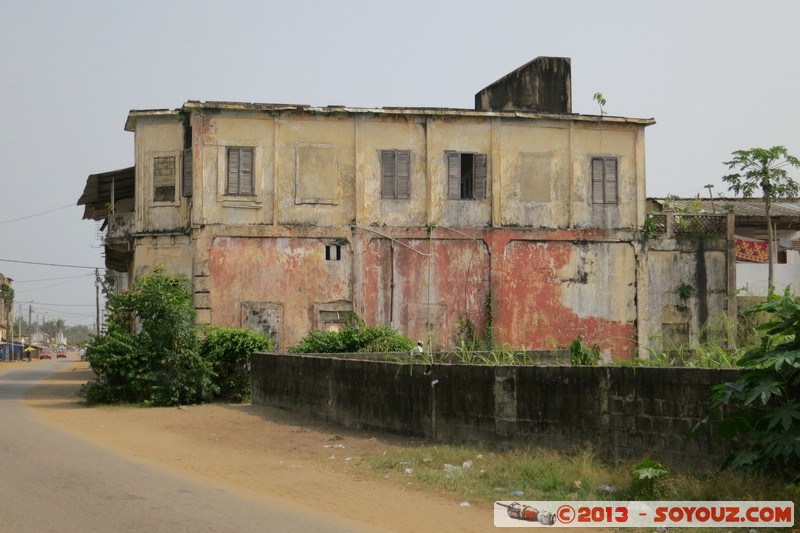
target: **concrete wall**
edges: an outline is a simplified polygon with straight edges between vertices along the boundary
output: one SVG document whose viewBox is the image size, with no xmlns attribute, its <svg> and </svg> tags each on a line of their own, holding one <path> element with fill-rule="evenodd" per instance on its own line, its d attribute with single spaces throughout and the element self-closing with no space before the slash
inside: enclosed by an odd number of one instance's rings
<svg viewBox="0 0 800 533">
<path fill-rule="evenodd" d="M 352 428 L 374 430 L 421 437 L 448 443 L 478 443 L 493 446 L 538 446 L 560 450 L 572 450 L 588 446 L 609 460 L 638 459 L 647 456 L 663 462 L 672 468 L 712 468 L 726 446 L 706 429 L 697 439 L 686 441 L 683 435 L 706 414 L 711 386 L 736 379 L 739 371 L 678 368 L 527 366 L 520 367 L 436 364 L 430 367 L 406 364 L 330 356 L 254 354 L 252 372 L 254 403 L 283 408 Z"/>
</svg>

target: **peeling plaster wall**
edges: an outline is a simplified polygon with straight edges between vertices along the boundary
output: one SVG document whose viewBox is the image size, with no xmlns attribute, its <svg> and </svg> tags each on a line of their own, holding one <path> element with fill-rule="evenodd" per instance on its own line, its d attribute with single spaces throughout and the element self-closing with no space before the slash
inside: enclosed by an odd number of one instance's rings
<svg viewBox="0 0 800 533">
<path fill-rule="evenodd" d="M 392 118 L 367 116 L 356 121 L 356 171 L 361 189 L 357 197 L 357 220 L 366 225 L 391 226 L 424 226 L 427 222 L 427 194 L 426 169 L 427 165 L 426 120 L 410 118 L 402 120 Z M 411 150 L 409 199 L 381 199 L 381 177 L 380 150 Z"/>
<path fill-rule="evenodd" d="M 216 224 L 242 225 L 255 224 L 272 224 L 274 211 L 274 185 L 273 172 L 275 164 L 275 154 L 273 148 L 275 124 L 274 118 L 264 114 L 237 114 L 223 113 L 208 116 L 200 115 L 193 119 L 193 145 L 195 177 L 192 221 L 203 225 Z M 250 147 L 254 149 L 253 196 L 231 196 L 226 194 L 227 166 L 227 151 L 228 147 Z"/>
<path fill-rule="evenodd" d="M 635 259 L 631 245 L 626 243 L 581 243 L 558 241 L 529 241 L 513 240 L 503 249 L 502 263 L 499 267 L 500 274 L 495 284 L 498 288 L 498 300 L 495 304 L 496 322 L 504 328 L 512 345 L 524 345 L 530 349 L 544 349 L 554 346 L 568 346 L 579 334 L 588 343 L 598 343 L 607 358 L 624 359 L 630 358 L 635 347 Z"/>
<path fill-rule="evenodd" d="M 191 239 L 187 236 L 154 236 L 138 238 L 135 248 L 134 261 L 134 282 L 143 275 L 151 273 L 158 265 L 163 266 L 168 274 L 182 274 L 191 280 L 193 272 L 192 267 L 193 247 Z"/>
<path fill-rule="evenodd" d="M 652 318 L 655 335 L 648 341 L 652 345 L 666 350 L 673 349 L 683 344 L 695 345 L 711 338 L 719 338 L 722 324 L 728 313 L 728 271 L 726 253 L 721 250 L 704 251 L 700 250 L 653 250 L 648 253 L 647 272 L 649 287 L 648 315 Z"/>
<path fill-rule="evenodd" d="M 332 239 L 314 238 L 268 238 L 218 237 L 213 240 L 209 253 L 210 281 L 210 304 L 213 324 L 231 327 L 243 327 L 245 304 L 251 306 L 270 304 L 278 312 L 279 330 L 278 345 L 281 350 L 296 343 L 309 329 L 320 326 L 318 311 L 330 304 L 339 311 L 343 302 L 351 309 L 351 286 L 352 254 L 348 245 L 342 245 L 340 261 L 326 261 L 325 245 L 331 243 Z"/>
<path fill-rule="evenodd" d="M 182 124 L 173 117 L 142 120 L 137 123 L 135 139 L 136 163 L 135 167 L 136 183 L 135 231 L 140 233 L 172 231 L 186 227 L 188 220 L 188 202 L 180 195 L 180 172 L 184 133 Z M 174 181 L 175 187 L 174 202 L 159 202 L 154 199 L 154 161 L 156 157 L 174 158 Z"/>
</svg>

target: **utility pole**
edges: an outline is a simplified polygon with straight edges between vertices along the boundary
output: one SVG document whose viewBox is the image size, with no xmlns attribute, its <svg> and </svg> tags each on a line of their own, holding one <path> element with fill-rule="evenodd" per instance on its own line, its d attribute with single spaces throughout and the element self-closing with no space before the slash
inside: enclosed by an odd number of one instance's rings
<svg viewBox="0 0 800 533">
<path fill-rule="evenodd" d="M 708 185 L 703 186 L 709 190 L 710 201 L 711 200 L 712 213 L 715 213 L 715 209 L 712 192 L 711 189 L 715 186 L 712 184 L 706 184 Z"/>
<path fill-rule="evenodd" d="M 96 336 L 99 337 L 100 335 L 100 316 L 99 295 L 100 283 L 99 270 L 95 267 L 95 273 L 96 295 Z"/>
</svg>

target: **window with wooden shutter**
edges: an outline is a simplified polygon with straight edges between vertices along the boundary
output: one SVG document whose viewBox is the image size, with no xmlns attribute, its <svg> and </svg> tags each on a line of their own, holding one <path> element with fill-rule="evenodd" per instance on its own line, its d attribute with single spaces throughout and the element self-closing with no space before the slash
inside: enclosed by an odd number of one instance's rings
<svg viewBox="0 0 800 533">
<path fill-rule="evenodd" d="M 231 195 L 253 195 L 253 148 L 230 147 L 228 150 L 228 170 L 226 194 Z"/>
<path fill-rule="evenodd" d="M 176 156 L 160 156 L 153 159 L 153 188 L 154 193 L 153 200 L 156 202 L 175 202 L 176 172 Z"/>
<path fill-rule="evenodd" d="M 446 152 L 447 170 L 447 199 L 483 199 L 487 197 L 488 189 L 487 154 L 482 154 L 455 152 Z"/>
<path fill-rule="evenodd" d="M 411 154 L 410 150 L 381 150 L 381 198 L 388 199 L 408 199 L 410 186 L 410 160 Z"/>
<path fill-rule="evenodd" d="M 182 183 L 182 197 L 192 197 L 193 175 L 192 167 L 193 163 L 192 158 L 192 148 L 183 149 Z"/>
<path fill-rule="evenodd" d="M 592 157 L 591 162 L 592 196 L 592 200 L 594 204 L 618 204 L 618 157 Z"/>
</svg>

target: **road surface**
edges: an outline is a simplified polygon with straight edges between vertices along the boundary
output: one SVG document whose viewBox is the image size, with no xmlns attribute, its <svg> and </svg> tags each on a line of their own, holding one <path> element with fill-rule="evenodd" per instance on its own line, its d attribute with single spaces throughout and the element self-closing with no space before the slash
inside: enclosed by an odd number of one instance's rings
<svg viewBox="0 0 800 533">
<path fill-rule="evenodd" d="M 179 477 L 143 463 L 135 462 L 98 445 L 39 422 L 21 400 L 23 394 L 39 380 L 60 369 L 63 362 L 52 360 L 0 373 L 0 511 L 0 529 L 7 533 L 171 532 L 353 532 L 378 531 L 365 525 L 315 513 L 312 501 L 291 509 L 281 502 L 267 503 Z"/>
</svg>

